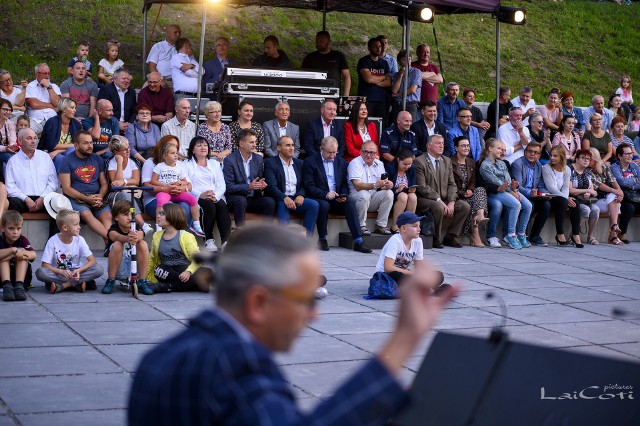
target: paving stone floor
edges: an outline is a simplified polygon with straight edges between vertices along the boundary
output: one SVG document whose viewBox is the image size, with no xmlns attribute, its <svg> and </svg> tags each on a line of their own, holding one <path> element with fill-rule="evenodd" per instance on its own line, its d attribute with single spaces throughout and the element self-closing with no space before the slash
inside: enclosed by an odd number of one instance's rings
<svg viewBox="0 0 640 426">
<path fill-rule="evenodd" d="M 182 329 L 188 318 L 212 304 L 211 295 L 175 293 L 141 297 L 139 301 L 118 290 L 106 297 L 99 292 L 47 294 L 42 283 L 36 282 L 26 302 L 0 302 L 0 357 L 3 367 L 0 371 L 0 425 L 124 425 L 129 384 L 139 358 L 156 343 Z M 465 291 L 444 314 L 435 331 L 426 337 L 406 364 L 400 379 L 407 384 L 411 382 L 437 330 L 441 330 L 475 336 L 487 336 L 491 328 L 501 322 L 499 299 L 504 300 L 507 310 L 507 329 L 513 340 L 640 363 L 640 243 L 622 247 L 604 245 L 582 249 L 550 247 L 520 250 L 463 248 L 427 251 L 427 256 L 445 272 L 447 282 L 462 282 Z M 277 359 L 293 386 L 301 407 L 306 410 L 329 395 L 334 388 L 381 346 L 393 329 L 398 301 L 370 301 L 363 299 L 379 253 L 367 255 L 333 247 L 329 252 L 321 253 L 330 294 L 320 305 L 320 318 L 306 328 L 290 353 L 277 355 Z M 614 318 L 611 313 L 615 306 L 632 313 L 625 318 Z M 487 300 L 487 292 L 493 292 L 497 296 Z M 99 290 L 104 280 L 98 280 Z"/>
</svg>

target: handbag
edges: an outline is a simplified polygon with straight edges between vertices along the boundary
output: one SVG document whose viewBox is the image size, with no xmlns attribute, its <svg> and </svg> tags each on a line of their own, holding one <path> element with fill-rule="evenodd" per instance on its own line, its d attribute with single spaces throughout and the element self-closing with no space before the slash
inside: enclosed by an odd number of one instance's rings
<svg viewBox="0 0 640 426">
<path fill-rule="evenodd" d="M 431 211 L 428 210 L 421 213 L 420 215 L 425 217 L 420 222 L 421 229 L 420 230 L 420 234 L 424 236 L 433 236 L 435 233 L 435 222 Z"/>
<path fill-rule="evenodd" d="M 398 298 L 399 290 L 397 284 L 393 278 L 384 272 L 376 272 L 370 280 L 369 285 L 368 294 L 364 298 L 368 300 L 375 299 L 394 299 Z"/>
<path fill-rule="evenodd" d="M 640 192 L 632 189 L 626 188 L 622 188 L 624 196 L 624 200 L 627 201 L 634 203 L 639 203 L 640 205 Z"/>
</svg>

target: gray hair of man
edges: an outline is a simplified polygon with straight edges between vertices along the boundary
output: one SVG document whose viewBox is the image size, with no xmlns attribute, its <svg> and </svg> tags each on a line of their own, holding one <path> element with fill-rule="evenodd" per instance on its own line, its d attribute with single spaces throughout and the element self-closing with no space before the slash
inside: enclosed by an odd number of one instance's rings
<svg viewBox="0 0 640 426">
<path fill-rule="evenodd" d="M 245 295 L 250 288 L 259 285 L 275 289 L 286 288 L 300 279 L 300 273 L 292 259 L 298 256 L 315 252 L 315 248 L 311 241 L 299 232 L 288 228 L 270 224 L 261 224 L 247 227 L 234 233 L 229 240 L 225 250 L 215 260 L 215 276 L 214 280 L 217 304 L 222 307 L 231 308 L 241 308 Z"/>
<path fill-rule="evenodd" d="M 0 69 L 0 77 L 1 77 L 6 74 L 10 74 L 8 70 L 4 69 Z"/>
<path fill-rule="evenodd" d="M 58 112 L 61 113 L 63 112 L 72 105 L 76 105 L 77 107 L 77 103 L 74 99 L 66 97 L 61 97 L 58 103 Z"/>
<path fill-rule="evenodd" d="M 27 133 L 29 133 L 29 131 L 33 132 L 35 135 L 35 130 L 34 132 L 31 128 L 27 127 L 27 128 L 20 129 L 17 134 L 17 137 L 20 142 L 23 142 L 26 137 Z"/>
<path fill-rule="evenodd" d="M 130 75 L 130 72 L 127 70 L 123 68 L 119 68 L 119 69 L 115 71 L 113 75 L 114 79 L 117 78 L 119 78 L 121 75 L 127 73 L 125 74 Z"/>
<path fill-rule="evenodd" d="M 591 100 L 592 104 L 596 102 L 596 100 L 601 99 L 604 101 L 604 97 L 601 95 L 597 95 L 593 96 Z"/>
<path fill-rule="evenodd" d="M 283 105 L 285 105 L 290 106 L 288 102 L 286 101 L 279 101 L 275 106 L 275 111 L 279 111 L 277 110 Z"/>
<path fill-rule="evenodd" d="M 175 108 L 178 108 L 183 101 L 187 102 L 188 103 L 190 107 L 190 103 L 188 99 L 186 98 L 178 98 L 175 102 L 174 104 Z"/>
<path fill-rule="evenodd" d="M 324 137 L 321 141 L 321 148 L 325 148 L 330 144 L 335 144 L 337 148 L 338 144 L 339 145 L 337 140 L 335 137 L 331 136 L 326 136 L 328 137 Z"/>
<path fill-rule="evenodd" d="M 436 134 L 432 134 L 434 135 L 429 136 L 427 140 L 427 146 L 431 144 L 435 139 L 439 139 L 443 141 L 444 141 L 444 137 L 442 135 Z"/>
<path fill-rule="evenodd" d="M 109 143 L 109 151 L 114 152 L 122 150 L 125 146 L 129 146 L 129 142 L 127 138 L 123 136 L 119 135 L 113 135 Z"/>
<path fill-rule="evenodd" d="M 40 63 L 36 65 L 35 64 L 34 71 L 37 72 L 38 72 L 38 69 L 45 66 L 48 67 L 48 64 L 46 63 Z"/>
<path fill-rule="evenodd" d="M 520 94 L 528 93 L 532 93 L 532 89 L 531 88 L 527 86 L 523 86 L 520 90 Z"/>
<path fill-rule="evenodd" d="M 216 109 L 218 109 L 222 110 L 222 106 L 220 102 L 214 101 L 210 101 L 206 103 L 204 109 L 204 113 L 207 114 L 212 111 Z"/>
</svg>

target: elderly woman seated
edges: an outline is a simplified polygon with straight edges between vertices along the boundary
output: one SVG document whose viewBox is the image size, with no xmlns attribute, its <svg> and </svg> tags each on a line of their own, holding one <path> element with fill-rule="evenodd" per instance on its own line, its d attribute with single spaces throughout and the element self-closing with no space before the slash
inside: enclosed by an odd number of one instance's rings
<svg viewBox="0 0 640 426">
<path fill-rule="evenodd" d="M 618 219 L 620 212 L 620 204 L 623 199 L 623 192 L 612 173 L 609 164 L 602 161 L 598 150 L 592 147 L 590 150 L 592 156 L 589 168 L 594 186 L 597 192 L 597 198 L 598 200 L 596 204 L 600 211 L 607 211 L 609 216 L 609 225 L 610 231 L 608 240 L 611 244 L 618 245 L 625 245 L 618 237 L 621 231 L 618 225 Z"/>
<path fill-rule="evenodd" d="M 197 130 L 197 136 L 203 137 L 209 145 L 210 149 L 210 153 L 212 157 L 222 163 L 225 157 L 231 153 L 233 142 L 231 131 L 229 126 L 221 121 L 222 115 L 222 105 L 216 101 L 209 101 L 205 106 L 204 111 L 207 121 L 200 124 Z"/>
<path fill-rule="evenodd" d="M 619 161 L 611 166 L 611 171 L 624 193 L 624 197 L 621 203 L 620 228 L 621 233 L 618 236 L 623 243 L 628 244 L 629 242 L 626 238 L 626 234 L 630 220 L 634 214 L 640 210 L 640 167 L 632 161 L 633 151 L 630 145 L 622 143 L 616 150 L 616 156 Z"/>
</svg>

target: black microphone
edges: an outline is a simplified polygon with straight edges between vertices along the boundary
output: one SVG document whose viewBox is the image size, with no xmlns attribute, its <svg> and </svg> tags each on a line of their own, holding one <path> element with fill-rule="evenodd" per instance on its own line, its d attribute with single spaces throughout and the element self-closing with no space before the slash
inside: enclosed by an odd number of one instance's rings
<svg viewBox="0 0 640 426">
<path fill-rule="evenodd" d="M 499 325 L 493 327 L 488 338 L 489 342 L 496 344 L 500 342 L 507 337 L 508 334 L 505 332 L 507 321 L 507 306 L 502 297 L 492 291 L 488 291 L 485 295 L 485 298 L 488 300 L 495 298 L 498 302 L 501 312 L 501 321 Z"/>
</svg>

